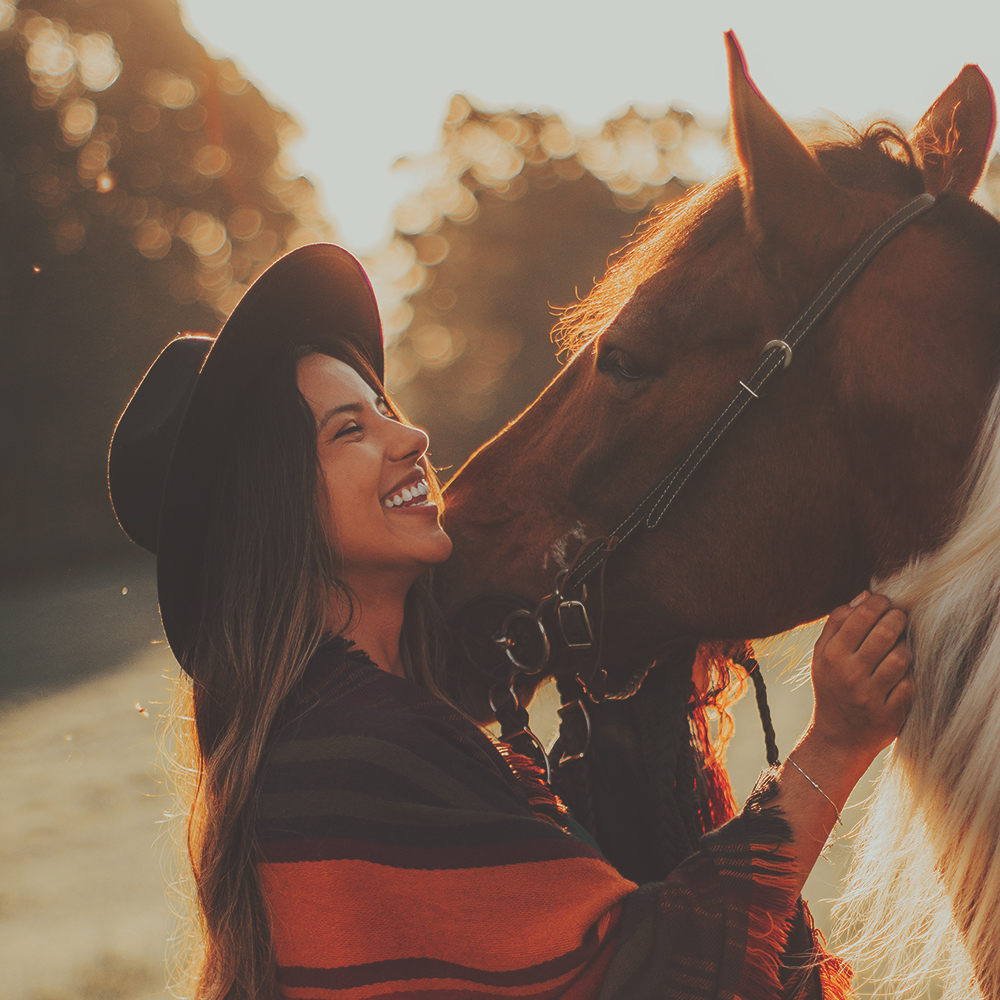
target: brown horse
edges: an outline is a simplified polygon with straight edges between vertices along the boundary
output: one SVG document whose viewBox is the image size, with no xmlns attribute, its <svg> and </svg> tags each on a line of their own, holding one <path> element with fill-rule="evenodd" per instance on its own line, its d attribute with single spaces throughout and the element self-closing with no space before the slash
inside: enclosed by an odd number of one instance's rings
<svg viewBox="0 0 1000 1000">
<path fill-rule="evenodd" d="M 656 530 L 636 536 L 608 563 L 604 648 L 610 667 L 622 676 L 679 640 L 765 636 L 816 618 L 940 538 L 995 379 L 1000 313 L 997 221 L 968 200 L 984 168 L 993 130 L 992 91 L 976 67 L 966 67 L 905 140 L 889 128 L 876 128 L 846 143 L 807 149 L 757 91 L 730 36 L 733 131 L 740 169 L 651 220 L 644 234 L 587 299 L 567 311 L 560 327 L 573 358 L 533 405 L 467 462 L 447 488 L 447 526 L 457 545 L 448 572 L 455 593 L 507 592 L 535 603 L 552 588 L 554 574 L 583 539 L 606 534 L 688 448 L 753 367 L 765 343 L 781 336 L 786 325 L 861 238 L 922 189 L 941 196 L 933 209 L 884 248 L 770 392 L 732 429 Z"/>
<path fill-rule="evenodd" d="M 978 68 L 967 65 L 908 136 L 884 122 L 843 140 L 804 145 L 754 87 L 734 36 L 727 34 L 736 170 L 653 217 L 592 293 L 563 313 L 558 332 L 571 359 L 535 403 L 469 460 L 447 487 L 447 527 L 456 544 L 442 587 L 452 611 L 471 596 L 500 593 L 531 607 L 552 590 L 555 575 L 589 539 L 606 536 L 698 438 L 754 367 L 765 345 L 778 337 L 856 244 L 906 202 L 925 190 L 938 198 L 933 207 L 889 242 L 795 353 L 790 366 L 729 430 L 654 531 L 640 530 L 611 556 L 604 579 L 603 660 L 611 688 L 621 687 L 653 659 L 687 663 L 695 643 L 766 636 L 816 618 L 941 540 L 997 375 L 1000 310 L 1000 223 L 968 199 L 983 172 L 992 141 L 995 114 L 992 91 Z M 571 669 L 558 644 L 548 665 L 526 685 Z M 482 712 L 481 690 L 466 699 Z M 688 686 L 671 696 L 684 705 Z M 485 613 L 486 632 L 499 624 Z"/>
</svg>

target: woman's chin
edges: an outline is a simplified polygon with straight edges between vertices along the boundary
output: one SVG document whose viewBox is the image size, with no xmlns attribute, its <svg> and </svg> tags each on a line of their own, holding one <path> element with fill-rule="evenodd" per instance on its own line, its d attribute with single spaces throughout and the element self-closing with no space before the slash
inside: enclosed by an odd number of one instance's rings
<svg viewBox="0 0 1000 1000">
<path fill-rule="evenodd" d="M 425 532 L 414 533 L 410 538 L 410 543 L 407 547 L 414 560 L 422 566 L 429 567 L 437 565 L 447 560 L 453 551 L 453 544 L 450 538 L 436 522 Z"/>
<path fill-rule="evenodd" d="M 428 565 L 437 565 L 447 560 L 453 552 L 453 545 L 452 541 L 445 531 L 439 525 L 436 534 L 432 541 L 430 548 L 430 557 L 427 561 Z"/>
</svg>

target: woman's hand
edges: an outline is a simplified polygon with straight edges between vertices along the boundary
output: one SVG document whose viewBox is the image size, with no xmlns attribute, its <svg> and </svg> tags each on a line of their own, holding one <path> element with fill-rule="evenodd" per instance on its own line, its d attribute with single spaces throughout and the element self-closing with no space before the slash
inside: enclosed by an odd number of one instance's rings
<svg viewBox="0 0 1000 1000">
<path fill-rule="evenodd" d="M 912 680 L 908 672 L 911 660 L 910 650 L 902 636 L 906 623 L 905 613 L 891 607 L 888 598 L 864 592 L 847 606 L 837 608 L 831 613 L 815 646 L 812 667 L 815 707 L 810 729 L 813 736 L 836 753 L 857 754 L 868 759 L 865 766 L 895 739 L 906 718 L 913 700 Z"/>
<path fill-rule="evenodd" d="M 848 605 L 832 612 L 815 646 L 812 668 L 815 705 L 810 725 L 778 773 L 778 794 L 775 800 L 789 822 L 798 869 L 796 888 L 800 891 L 853 788 L 880 751 L 896 738 L 913 700 L 912 681 L 908 673 L 911 655 L 902 634 L 906 623 L 905 613 L 891 607 L 887 598 L 863 593 Z"/>
</svg>

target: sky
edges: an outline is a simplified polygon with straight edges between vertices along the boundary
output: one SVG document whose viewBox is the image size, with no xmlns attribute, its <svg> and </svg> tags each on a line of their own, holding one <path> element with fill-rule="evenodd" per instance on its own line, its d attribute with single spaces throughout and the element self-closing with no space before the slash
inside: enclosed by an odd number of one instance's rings
<svg viewBox="0 0 1000 1000">
<path fill-rule="evenodd" d="M 425 182 L 419 167 L 392 167 L 402 155 L 415 159 L 434 150 L 451 95 L 459 91 L 486 106 L 554 110 L 579 127 L 594 128 L 629 104 L 682 107 L 716 122 L 729 114 L 723 31 L 733 28 L 742 43 L 754 81 L 772 104 L 791 121 L 833 113 L 855 123 L 887 115 L 907 125 L 913 124 L 966 63 L 975 62 L 1000 87 L 1000 2 L 996 0 L 909 0 L 839 0 L 835 3 L 806 0 L 698 0 L 690 6 L 656 0 L 511 0 L 495 5 L 477 0 L 196 0 L 181 0 L 188 27 L 214 55 L 230 55 L 272 101 L 293 114 L 305 133 L 290 153 L 319 188 L 341 242 L 356 253 L 373 252 L 391 236 L 394 206 Z"/>
</svg>

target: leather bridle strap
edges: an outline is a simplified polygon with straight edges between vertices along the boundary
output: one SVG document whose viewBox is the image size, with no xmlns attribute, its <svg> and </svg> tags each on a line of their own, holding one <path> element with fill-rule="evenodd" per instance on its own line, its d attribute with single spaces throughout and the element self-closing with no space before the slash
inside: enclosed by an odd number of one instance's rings
<svg viewBox="0 0 1000 1000">
<path fill-rule="evenodd" d="M 728 429 L 752 401 L 758 399 L 777 373 L 787 367 L 798 344 L 830 309 L 877 252 L 902 229 L 934 205 L 935 197 L 925 193 L 912 199 L 859 243 L 787 329 L 783 337 L 766 345 L 757 366 L 715 420 L 683 457 L 632 510 L 610 534 L 611 546 L 595 546 L 572 566 L 561 584 L 562 594 L 571 594 L 584 584 L 611 554 L 642 525 L 651 530 L 655 528 L 690 478 Z"/>
</svg>

